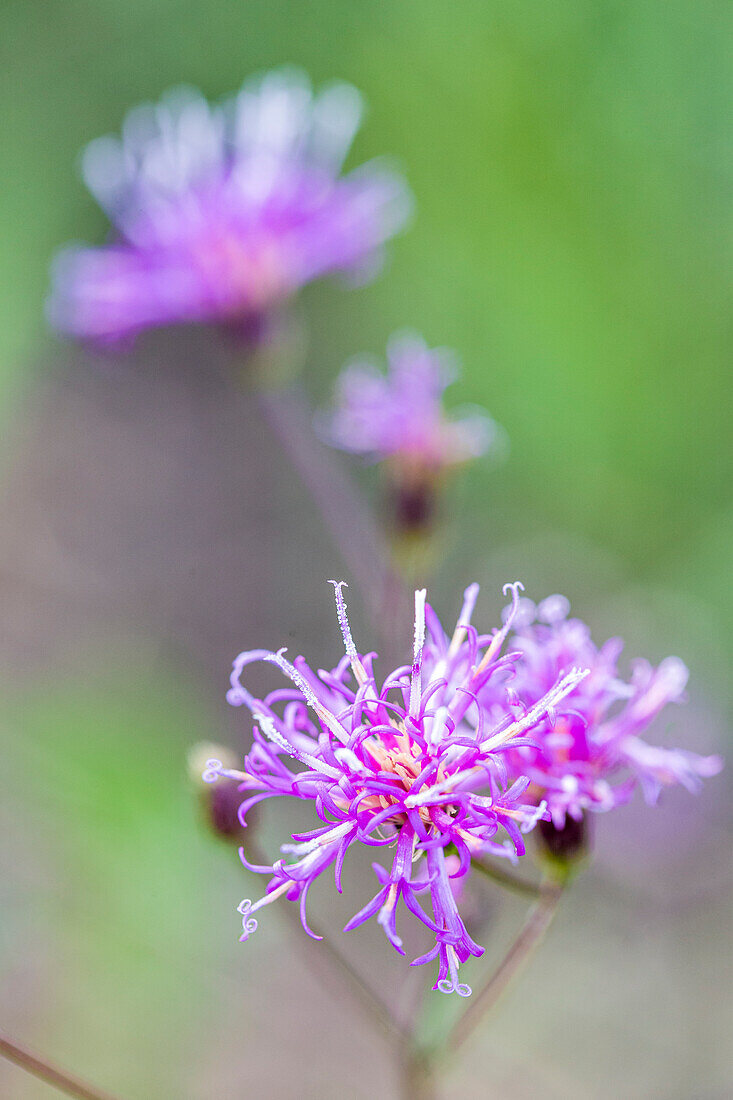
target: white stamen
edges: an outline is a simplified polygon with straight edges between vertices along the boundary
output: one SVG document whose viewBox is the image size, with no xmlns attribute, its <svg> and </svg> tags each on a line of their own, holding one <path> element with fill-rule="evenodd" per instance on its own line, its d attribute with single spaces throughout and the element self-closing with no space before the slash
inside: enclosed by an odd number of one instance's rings
<svg viewBox="0 0 733 1100">
<path fill-rule="evenodd" d="M 419 710 L 422 692 L 421 674 L 422 654 L 425 638 L 426 627 L 425 620 L 425 611 L 426 589 L 422 589 L 415 592 L 415 616 L 414 639 L 412 674 L 409 705 L 409 712 L 412 717 L 417 717 Z"/>
<path fill-rule="evenodd" d="M 206 765 L 201 776 L 204 782 L 209 783 L 215 782 L 223 772 L 223 762 L 217 759 L 213 758 L 206 761 Z"/>
<path fill-rule="evenodd" d="M 511 609 L 503 626 L 494 636 L 476 670 L 477 673 L 482 671 L 493 659 L 500 650 L 513 622 L 519 606 L 519 592 L 525 589 L 521 581 L 507 583 L 503 587 L 502 591 L 505 596 L 508 591 L 512 591 L 512 604 Z"/>
<path fill-rule="evenodd" d="M 446 723 L 448 715 L 448 706 L 441 706 L 436 712 L 434 717 L 431 723 L 427 738 L 428 742 L 433 745 L 437 744 L 442 738 L 446 727 Z"/>
<path fill-rule="evenodd" d="M 539 820 L 543 819 L 547 809 L 547 804 L 546 800 L 542 800 L 534 810 L 527 814 L 526 818 L 520 824 L 520 831 L 525 834 L 531 831 L 535 826 Z"/>
<path fill-rule="evenodd" d="M 331 580 L 329 582 L 334 586 L 337 614 L 346 650 L 355 678 L 359 684 L 364 684 L 368 678 L 361 660 L 356 649 L 351 632 L 345 603 L 342 592 L 342 587 L 348 587 L 347 582 Z"/>
<path fill-rule="evenodd" d="M 480 746 L 481 752 L 486 752 L 529 729 L 573 690 L 589 674 L 590 669 L 574 668 L 566 675 L 520 719 L 503 732 L 485 740 Z"/>
<path fill-rule="evenodd" d="M 309 705 L 333 734 L 345 745 L 348 741 L 348 735 L 344 729 L 333 714 L 319 702 L 312 689 L 300 672 L 283 655 L 286 651 L 284 647 L 276 653 L 269 653 L 263 659 L 277 665 L 292 681 L 301 692 Z"/>
<path fill-rule="evenodd" d="M 289 755 L 307 765 L 313 769 L 337 779 L 341 779 L 341 774 L 334 768 L 304 751 L 297 749 L 280 733 L 271 717 L 261 711 L 254 710 L 253 714 L 263 733 Z"/>
<path fill-rule="evenodd" d="M 353 750 L 346 747 L 340 747 L 335 749 L 334 754 L 335 758 L 341 763 L 347 765 L 351 771 L 360 774 L 364 774 L 364 767 L 363 763 L 356 755 Z"/>
<path fill-rule="evenodd" d="M 576 668 L 566 675 L 533 707 L 519 720 L 500 733 L 495 735 L 481 743 L 479 747 L 481 753 L 485 754 L 531 727 L 588 675 L 590 670 Z M 453 790 L 466 780 L 480 773 L 485 774 L 485 767 L 475 766 L 456 773 L 437 784 L 407 798 L 404 803 L 408 809 L 426 805 L 435 797 L 443 795 Z"/>
<path fill-rule="evenodd" d="M 478 583 L 473 583 L 464 591 L 464 600 L 454 633 L 451 640 L 448 652 L 448 659 L 452 658 L 457 652 L 466 637 L 466 631 L 471 619 L 480 590 Z"/>
<path fill-rule="evenodd" d="M 336 842 L 348 833 L 354 826 L 353 821 L 347 821 L 322 835 L 307 841 L 291 844 L 284 844 L 279 848 L 283 853 L 296 855 L 300 857 L 306 856 L 313 852 L 317 851 L 325 845 Z"/>
<path fill-rule="evenodd" d="M 266 894 L 253 904 L 250 899 L 245 899 L 237 906 L 237 910 L 242 916 L 243 933 L 240 937 L 240 942 L 245 941 L 257 930 L 258 923 L 253 915 L 255 911 L 270 904 L 293 886 L 293 881 L 287 880 L 274 890 Z"/>
<path fill-rule="evenodd" d="M 437 988 L 442 992 L 449 994 L 455 992 L 460 996 L 467 997 L 471 995 L 472 991 L 469 985 L 458 982 L 458 972 L 460 964 L 455 949 L 452 945 L 448 945 L 446 950 L 451 979 L 445 978 L 438 982 Z"/>
<path fill-rule="evenodd" d="M 249 777 L 248 773 L 234 769 L 225 768 L 220 760 L 213 758 L 206 761 L 206 766 L 202 774 L 203 781 L 207 783 L 215 783 L 219 777 L 229 778 L 241 782 L 255 777 Z"/>
</svg>

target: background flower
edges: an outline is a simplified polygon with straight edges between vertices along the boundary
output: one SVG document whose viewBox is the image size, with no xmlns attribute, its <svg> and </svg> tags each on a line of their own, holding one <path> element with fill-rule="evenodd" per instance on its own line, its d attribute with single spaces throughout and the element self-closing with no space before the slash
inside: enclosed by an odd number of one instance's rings
<svg viewBox="0 0 733 1100">
<path fill-rule="evenodd" d="M 338 271 L 363 278 L 377 270 L 383 244 L 403 225 L 411 202 L 401 177 L 376 161 L 343 176 L 342 165 L 362 116 L 362 99 L 354 87 L 335 83 L 314 95 L 305 74 L 284 68 L 247 81 L 236 97 L 213 107 L 195 89 L 175 88 L 157 104 L 140 106 L 127 115 L 120 138 L 103 137 L 89 144 L 82 159 L 85 182 L 111 219 L 116 238 L 105 248 L 68 247 L 56 259 L 48 311 L 53 325 L 73 335 L 101 341 L 116 340 L 152 326 L 210 321 L 253 326 L 258 317 L 312 280 Z"/>
<path fill-rule="evenodd" d="M 292 59 L 320 82 L 338 75 L 359 85 L 371 106 L 350 164 L 393 151 L 405 165 L 422 215 L 395 250 L 389 274 L 353 295 L 326 278 L 304 290 L 311 341 L 308 381 L 324 403 L 338 368 L 359 348 L 377 349 L 406 318 L 429 340 L 460 348 L 464 369 L 459 401 L 475 399 L 511 431 L 512 458 L 488 481 L 484 462 L 468 462 L 451 498 L 459 535 L 430 585 L 431 602 L 449 622 L 459 576 L 482 581 L 481 622 L 499 620 L 496 579 L 517 572 L 535 593 L 566 592 L 599 643 L 622 629 L 629 654 L 681 654 L 690 669 L 689 703 L 658 716 L 651 740 L 727 752 L 731 602 L 730 320 L 729 123 L 720 98 L 728 78 L 727 9 L 621 4 L 604 0 L 566 5 L 363 4 L 215 0 L 123 5 L 108 0 L 26 1 L 3 6 L 3 159 L 0 324 L 0 412 L 5 430 L 0 558 L 3 593 L 2 694 L 3 1023 L 17 1035 L 120 1096 L 203 1096 L 272 1090 L 273 1066 L 296 1095 L 306 1067 L 311 1088 L 329 1096 L 338 1050 L 356 1100 L 397 1088 L 388 1059 L 325 984 L 311 977 L 278 912 L 269 913 L 250 951 L 226 933 L 245 873 L 193 814 L 183 758 L 201 737 L 225 741 L 241 756 L 252 730 L 222 699 L 227 666 L 241 638 L 288 645 L 328 668 L 333 626 L 322 580 L 345 569 L 249 402 L 218 376 L 210 334 L 182 328 L 138 344 L 121 369 L 90 362 L 85 349 L 50 341 L 42 316 L 50 253 L 68 238 L 103 243 L 106 220 L 74 176 L 73 160 L 90 137 L 116 130 L 129 107 L 187 79 L 215 100 L 264 67 Z M 577 884 L 537 962 L 450 1074 L 446 1093 L 482 1096 L 490 1064 L 492 1088 L 522 1100 L 544 1093 L 570 1100 L 730 1093 L 725 958 L 730 937 L 729 768 L 697 799 L 670 787 L 651 813 L 639 797 L 621 812 L 596 818 L 596 859 Z M 313 919 L 337 936 L 371 875 L 365 851 L 344 868 L 344 895 L 323 884 L 308 904 Z M 400 989 L 406 968 L 372 921 L 358 934 L 340 937 L 380 988 Z M 263 807 L 261 841 L 271 850 L 302 824 L 303 802 Z M 470 966 L 481 973 L 521 908 L 498 912 L 488 888 L 475 896 L 493 925 L 487 956 Z M 12 1066 L 0 1065 L 0 1095 L 36 1097 Z M 317 1043 L 303 1023 L 303 1004 L 330 1041 Z M 262 694 L 270 669 L 253 666 L 251 687 Z M 556 992 L 564 1011 L 546 1011 Z M 360 622 L 360 590 L 350 598 Z"/>
<path fill-rule="evenodd" d="M 459 374 L 455 356 L 445 349 L 430 349 L 419 334 L 401 333 L 392 337 L 387 348 L 387 374 L 371 362 L 359 358 L 344 368 L 337 383 L 334 412 L 320 422 L 323 432 L 333 445 L 350 452 L 363 455 L 375 461 L 389 459 L 415 473 L 435 475 L 445 468 L 456 465 L 498 449 L 503 442 L 503 432 L 485 412 L 476 408 L 447 414 L 442 404 L 444 391 Z"/>
<path fill-rule="evenodd" d="M 640 736 L 669 703 L 682 703 L 689 671 L 679 658 L 669 656 L 655 668 L 644 659 L 634 662 L 630 681 L 621 676 L 617 664 L 624 642 L 614 637 L 598 648 L 593 641 L 589 627 L 579 619 L 568 618 L 569 601 L 557 594 L 542 601 L 536 609 L 530 600 L 524 600 L 508 645 L 519 653 L 511 686 L 522 706 L 532 707 L 563 669 L 579 663 L 590 672 L 566 697 L 561 715 L 543 721 L 535 730 L 536 746 L 525 746 L 511 755 L 514 773 L 529 776 L 539 798 L 546 799 L 556 827 L 564 826 L 566 814 L 579 821 L 586 810 L 607 811 L 627 801 L 638 784 L 648 803 L 655 803 L 662 788 L 677 783 L 696 793 L 704 778 L 716 775 L 724 765 L 720 756 L 702 756 L 685 750 L 649 746 Z"/>
</svg>

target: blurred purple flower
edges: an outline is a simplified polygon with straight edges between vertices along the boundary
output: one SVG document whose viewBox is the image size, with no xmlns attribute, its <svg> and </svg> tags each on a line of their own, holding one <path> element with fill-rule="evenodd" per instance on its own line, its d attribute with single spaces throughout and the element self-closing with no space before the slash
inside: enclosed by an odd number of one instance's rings
<svg viewBox="0 0 733 1100">
<path fill-rule="evenodd" d="M 576 669 L 556 678 L 533 707 L 518 716 L 509 697 L 488 723 L 485 710 L 477 705 L 477 694 L 502 676 L 513 659 L 500 654 L 512 617 L 501 630 L 481 636 L 470 622 L 479 586 L 469 586 L 453 637 L 447 638 L 423 591 L 416 592 L 413 664 L 395 669 L 378 687 L 372 665 L 374 654 L 359 655 L 353 642 L 340 585 L 333 582 L 346 654 L 332 672 L 313 671 L 300 656 L 291 665 L 282 654 L 259 650 L 241 653 L 234 662 L 229 703 L 247 706 L 255 718 L 254 743 L 241 773 L 224 768 L 212 759 L 204 777 L 212 781 L 220 775 L 241 779 L 241 789 L 250 793 L 239 811 L 243 825 L 249 808 L 271 797 L 288 796 L 310 801 L 324 825 L 296 835 L 271 866 L 251 865 L 242 850 L 242 860 L 251 870 L 271 876 L 264 897 L 240 904 L 245 941 L 257 928 L 256 912 L 280 896 L 299 901 L 302 922 L 307 933 L 306 898 L 312 883 L 331 866 L 340 892 L 343 859 L 353 843 L 394 849 L 390 870 L 374 863 L 379 891 L 345 926 L 348 931 L 374 915 L 397 952 L 405 953 L 395 925 L 399 901 L 435 935 L 435 946 L 412 965 L 438 959 L 437 989 L 466 996 L 471 990 L 457 979 L 460 964 L 484 951 L 471 938 L 459 913 L 451 879 L 460 880 L 470 872 L 472 855 L 488 852 L 514 860 L 524 852 L 523 836 L 547 811 L 522 803 L 528 779 L 508 780 L 504 757 L 511 746 L 520 746 L 548 713 L 581 681 L 586 672 Z M 273 661 L 293 684 L 262 699 L 255 698 L 240 684 L 244 668 L 254 661 Z M 429 890 L 432 914 L 426 913 L 416 895 Z M 514 603 L 517 607 L 519 585 L 510 585 Z M 304 769 L 294 773 L 288 765 L 293 759 Z"/>
<path fill-rule="evenodd" d="M 387 348 L 388 371 L 386 375 L 371 361 L 357 360 L 346 366 L 338 381 L 334 411 L 321 421 L 321 430 L 331 444 L 343 450 L 367 456 L 374 460 L 390 459 L 420 477 L 434 475 L 447 467 L 462 463 L 500 447 L 503 442 L 503 432 L 483 410 L 474 408 L 447 417 L 443 407 L 443 392 L 459 373 L 453 354 L 445 349 L 430 349 L 418 334 L 402 333 L 392 337 Z"/>
<path fill-rule="evenodd" d="M 83 153 L 83 173 L 87 185 L 114 224 L 116 239 L 104 248 L 70 246 L 56 258 L 48 310 L 51 322 L 62 331 L 99 342 L 131 337 L 145 328 L 185 322 L 223 322 L 246 327 L 312 280 L 338 271 L 363 278 L 377 270 L 383 244 L 404 224 L 411 203 L 403 180 L 387 167 L 374 161 L 343 177 L 340 170 L 362 116 L 362 100 L 355 87 L 336 83 L 314 95 L 306 75 L 285 68 L 248 81 L 234 99 L 212 107 L 196 89 L 174 88 L 157 103 L 136 107 L 124 121 L 121 140 L 109 135 L 92 142 Z"/>
<path fill-rule="evenodd" d="M 615 637 L 597 649 L 585 622 L 568 618 L 569 602 L 557 594 L 536 605 L 522 598 L 519 610 L 509 609 L 515 625 L 508 644 L 519 653 L 510 687 L 523 707 L 532 708 L 565 666 L 582 665 L 590 672 L 566 697 L 562 715 L 548 716 L 533 730 L 536 747 L 523 746 L 510 753 L 512 774 L 530 777 L 537 799 L 546 800 L 555 826 L 562 829 L 568 815 L 578 822 L 586 810 L 606 811 L 629 800 L 637 784 L 650 805 L 656 802 L 662 787 L 679 783 L 694 793 L 701 787 L 703 779 L 717 774 L 723 766 L 720 756 L 703 757 L 685 750 L 649 746 L 640 736 L 668 703 L 682 703 L 689 672 L 679 657 L 667 657 L 655 668 L 645 660 L 635 661 L 629 683 L 621 677 L 616 665 L 624 643 Z M 501 695 L 493 706 L 502 708 Z"/>
</svg>

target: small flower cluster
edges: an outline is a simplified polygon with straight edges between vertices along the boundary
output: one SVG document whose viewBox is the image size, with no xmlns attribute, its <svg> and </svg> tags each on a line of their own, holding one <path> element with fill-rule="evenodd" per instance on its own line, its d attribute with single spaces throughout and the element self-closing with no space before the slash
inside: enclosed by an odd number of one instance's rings
<svg viewBox="0 0 733 1100">
<path fill-rule="evenodd" d="M 337 83 L 314 95 L 305 75 L 285 68 L 246 82 L 235 99 L 213 107 L 194 89 L 173 89 L 158 104 L 138 106 L 125 120 L 121 139 L 109 136 L 93 141 L 84 152 L 83 171 L 86 183 L 115 226 L 118 239 L 102 248 L 71 247 L 57 257 L 48 309 L 52 323 L 62 331 L 98 342 L 116 341 L 148 328 L 184 322 L 221 322 L 235 326 L 254 319 L 316 278 L 339 271 L 363 278 L 377 268 L 383 244 L 403 225 L 411 204 L 403 179 L 385 166 L 372 162 L 343 177 L 340 170 L 362 116 L 362 98 L 353 86 Z"/>
<path fill-rule="evenodd" d="M 392 850 L 391 867 L 375 864 L 378 892 L 346 925 L 347 931 L 375 916 L 395 950 L 405 953 L 396 925 L 399 902 L 436 937 L 433 948 L 413 964 L 438 960 L 437 989 L 465 996 L 471 991 L 457 976 L 461 965 L 484 950 L 470 937 L 456 902 L 474 860 L 488 853 L 514 861 L 525 852 L 523 836 L 539 822 L 543 832 L 573 827 L 579 835 L 586 812 L 609 810 L 628 800 L 637 785 L 652 804 L 664 786 L 677 783 L 693 791 L 722 767 L 721 759 L 647 745 L 640 736 L 667 703 L 682 701 L 688 671 L 678 658 L 636 663 L 628 681 L 617 670 L 622 643 L 614 638 L 597 649 L 584 622 L 568 618 L 569 604 L 557 595 L 536 606 L 520 596 L 521 584 L 508 585 L 513 599 L 500 629 L 481 635 L 471 622 L 479 586 L 468 587 L 456 626 L 449 638 L 421 590 L 416 593 L 413 661 L 377 681 L 372 654 L 359 654 L 352 637 L 340 583 L 332 582 L 346 654 L 330 673 L 264 650 L 245 651 L 235 660 L 228 701 L 249 708 L 255 720 L 253 744 L 241 772 L 210 759 L 203 777 L 211 783 L 224 776 L 246 796 L 238 811 L 242 827 L 252 806 L 276 796 L 309 801 L 322 824 L 291 839 L 271 866 L 245 864 L 270 879 L 262 899 L 241 902 L 244 940 L 258 927 L 255 913 L 281 896 L 298 903 L 307 933 L 306 900 L 313 881 L 332 867 L 339 892 L 344 858 L 354 844 Z M 234 99 L 213 107 L 194 90 L 179 89 L 127 116 L 121 139 L 105 137 L 89 145 L 82 160 L 86 182 L 115 225 L 115 240 L 103 248 L 68 248 L 56 261 L 48 313 L 59 330 L 102 343 L 129 339 L 148 327 L 213 321 L 241 334 L 263 333 L 286 301 L 311 281 L 336 272 L 364 278 L 376 269 L 385 243 L 404 223 L 411 203 L 402 178 L 375 162 L 344 175 L 341 168 L 362 117 L 361 97 L 352 86 L 337 83 L 315 95 L 305 75 L 280 69 L 246 84 Z M 338 383 L 335 408 L 322 424 L 329 443 L 386 464 L 401 532 L 411 536 L 430 526 L 440 474 L 501 445 L 502 430 L 479 409 L 445 415 L 442 395 L 457 371 L 451 354 L 404 333 L 387 346 L 388 373 L 360 360 L 346 367 Z M 248 664 L 271 661 L 290 683 L 259 700 L 241 683 Z M 228 797 L 216 823 L 233 831 Z"/>
<path fill-rule="evenodd" d="M 454 355 L 445 349 L 430 349 L 417 334 L 405 333 L 394 336 L 387 347 L 387 375 L 371 362 L 356 359 L 343 370 L 337 385 L 335 408 L 325 425 L 325 433 L 330 442 L 341 449 L 377 460 L 389 460 L 399 466 L 403 476 L 418 478 L 433 476 L 442 470 L 480 456 L 500 445 L 502 432 L 484 411 L 473 409 L 460 416 L 446 417 L 442 406 L 443 392 L 458 374 Z"/>
<path fill-rule="evenodd" d="M 542 820 L 562 826 L 566 814 L 579 820 L 586 810 L 607 810 L 627 799 L 637 781 L 652 801 L 662 785 L 678 781 L 694 791 L 703 777 L 715 774 L 722 765 L 717 757 L 701 758 L 687 752 L 649 748 L 638 736 L 667 702 L 679 700 L 687 675 L 681 662 L 670 657 L 656 669 L 640 663 L 628 685 L 619 678 L 616 666 L 621 644 L 614 640 L 597 650 L 584 623 L 566 619 L 568 606 L 563 597 L 551 597 L 537 607 L 520 597 L 521 583 L 504 586 L 513 595 L 502 629 L 481 635 L 471 623 L 479 585 L 468 587 L 454 633 L 448 638 L 422 590 L 416 592 L 413 664 L 395 669 L 379 686 L 372 666 L 375 654 L 361 655 L 353 642 L 340 583 L 333 582 L 346 654 L 333 671 L 313 671 L 301 656 L 291 664 L 280 651 L 253 650 L 239 654 L 234 663 L 228 701 L 248 708 L 257 722 L 243 772 L 226 768 L 217 760 L 209 760 L 204 778 L 212 782 L 222 775 L 237 780 L 247 796 L 239 809 L 242 826 L 252 806 L 277 796 L 310 801 L 323 825 L 295 835 L 272 865 L 253 865 L 239 852 L 247 868 L 271 878 L 262 899 L 241 902 L 244 941 L 258 928 L 255 913 L 282 896 L 299 903 L 303 926 L 309 934 L 305 904 L 312 882 L 332 867 L 339 892 L 345 855 L 354 843 L 393 850 L 391 868 L 373 865 L 380 889 L 344 928 L 350 930 L 375 916 L 395 950 L 405 953 L 396 925 L 399 901 L 435 935 L 435 946 L 412 965 L 438 960 L 437 990 L 467 996 L 471 989 L 458 978 L 459 965 L 484 952 L 467 931 L 455 900 L 475 858 L 490 854 L 514 861 L 525 852 L 523 836 Z M 276 664 L 291 684 L 256 699 L 240 682 L 245 668 L 258 660 Z M 623 769 L 628 777 L 615 787 L 608 780 Z M 426 912 L 417 895 L 429 893 L 431 912 Z M 621 700 L 623 708 L 609 717 L 609 708 Z M 508 638 L 512 650 L 501 653 Z"/>
<path fill-rule="evenodd" d="M 614 637 L 597 649 L 587 625 L 579 619 L 568 618 L 569 604 L 564 596 L 554 595 L 537 605 L 523 598 L 518 612 L 510 612 L 515 625 L 508 644 L 519 653 L 511 688 L 523 706 L 532 707 L 554 681 L 560 669 L 575 663 L 588 669 L 588 676 L 567 695 L 565 713 L 553 722 L 544 719 L 534 731 L 535 745 L 518 748 L 509 755 L 512 774 L 529 777 L 536 797 L 547 802 L 555 826 L 563 828 L 567 815 L 579 822 L 585 811 L 605 811 L 627 802 L 638 785 L 648 803 L 655 804 L 663 787 L 677 783 L 696 793 L 704 779 L 721 771 L 722 758 L 648 745 L 640 736 L 666 705 L 683 701 L 689 670 L 678 657 L 667 657 L 655 668 L 645 660 L 635 661 L 629 682 L 621 677 L 617 664 L 624 642 Z M 501 693 L 493 703 L 488 692 L 483 700 L 490 713 L 502 709 Z"/>
<path fill-rule="evenodd" d="M 50 321 L 59 331 L 100 344 L 120 344 L 146 329 L 180 324 L 217 323 L 252 343 L 264 343 L 278 328 L 272 315 L 307 283 L 334 272 L 362 279 L 377 271 L 386 242 L 406 223 L 412 201 L 402 177 L 381 162 L 371 162 L 343 176 L 342 166 L 364 113 L 360 93 L 351 85 L 336 82 L 315 95 L 305 74 L 284 68 L 247 81 L 235 97 L 213 107 L 195 88 L 173 88 L 156 104 L 143 104 L 127 114 L 120 137 L 106 136 L 91 142 L 83 152 L 82 169 L 86 184 L 112 222 L 114 239 L 104 247 L 69 246 L 56 257 L 47 309 Z M 453 355 L 442 349 L 430 350 L 419 336 L 405 334 L 393 338 L 388 347 L 388 376 L 362 360 L 349 365 L 340 376 L 335 411 L 324 419 L 324 433 L 333 446 L 377 460 L 388 460 L 401 492 L 407 493 L 407 510 L 429 513 L 434 479 L 442 471 L 499 448 L 505 436 L 488 415 L 476 408 L 448 418 L 442 408 L 443 392 L 458 373 Z"/>
<path fill-rule="evenodd" d="M 309 282 L 336 272 L 361 280 L 377 271 L 386 242 L 405 224 L 412 204 L 404 179 L 384 164 L 373 161 L 345 175 L 341 169 L 363 115 L 362 97 L 353 86 L 337 82 L 315 94 L 303 72 L 281 68 L 245 82 L 237 96 L 213 107 L 195 88 L 173 88 L 156 104 L 143 104 L 127 114 L 120 139 L 110 135 L 91 142 L 83 152 L 82 169 L 87 186 L 112 221 L 113 240 L 102 248 L 77 245 L 64 248 L 55 259 L 47 312 L 57 330 L 104 346 L 124 343 L 146 329 L 183 324 L 217 323 L 252 347 L 265 345 L 287 329 L 284 304 Z M 333 446 L 389 463 L 400 525 L 428 526 L 432 518 L 436 477 L 446 470 L 500 447 L 505 435 L 479 408 L 447 417 L 442 406 L 443 392 L 458 373 L 453 355 L 443 349 L 429 349 L 420 337 L 403 333 L 388 344 L 388 376 L 362 360 L 348 365 L 339 381 L 335 410 L 323 420 L 325 436 Z"/>
<path fill-rule="evenodd" d="M 483 636 L 470 624 L 479 586 L 468 588 L 455 631 L 449 640 L 421 590 L 417 592 L 412 666 L 396 668 L 379 687 L 372 667 L 373 654 L 361 656 L 353 643 L 340 584 L 333 583 L 346 654 L 333 671 L 316 673 L 299 657 L 292 664 L 280 653 L 257 650 L 240 654 L 234 662 L 229 702 L 247 706 L 256 720 L 253 747 L 240 774 L 211 761 L 205 778 L 236 777 L 249 795 L 239 811 L 243 825 L 250 807 L 271 797 L 288 796 L 312 802 L 323 826 L 295 836 L 272 866 L 245 865 L 271 877 L 263 899 L 241 903 L 244 940 L 258 927 L 254 913 L 280 896 L 299 901 L 303 926 L 308 931 L 305 906 L 310 885 L 332 866 L 338 891 L 346 851 L 355 843 L 395 849 L 390 871 L 374 864 L 380 890 L 345 926 L 351 930 L 374 915 L 397 952 L 405 953 L 395 925 L 399 901 L 435 935 L 435 947 L 414 964 L 439 960 L 436 988 L 466 996 L 471 990 L 457 979 L 460 964 L 483 951 L 470 936 L 459 913 L 450 880 L 467 876 L 473 855 L 486 852 L 514 860 L 525 851 L 523 837 L 546 812 L 544 805 L 528 805 L 522 800 L 529 780 L 509 778 L 505 757 L 511 747 L 515 752 L 587 674 L 577 667 L 564 672 L 530 709 L 522 708 L 506 692 L 504 712 L 489 720 L 478 699 L 491 683 L 501 683 L 514 658 L 501 652 L 512 618 L 499 630 Z M 256 700 L 241 683 L 242 672 L 251 662 L 273 661 L 293 684 Z M 426 913 L 416 895 L 429 891 L 432 915 Z M 446 861 L 454 852 L 460 858 L 456 869 Z M 520 585 L 511 585 L 515 608 Z M 304 768 L 294 773 L 288 765 L 295 761 Z"/>
</svg>

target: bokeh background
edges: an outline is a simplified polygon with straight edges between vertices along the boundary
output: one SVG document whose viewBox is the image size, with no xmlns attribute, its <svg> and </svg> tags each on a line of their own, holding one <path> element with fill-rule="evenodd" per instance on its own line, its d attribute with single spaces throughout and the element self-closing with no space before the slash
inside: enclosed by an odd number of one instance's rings
<svg viewBox="0 0 733 1100">
<path fill-rule="evenodd" d="M 274 909 L 248 947 L 239 946 L 236 902 L 254 890 L 231 847 L 206 832 L 186 770 L 186 751 L 200 739 L 245 746 L 247 724 L 224 703 L 229 661 L 243 647 L 286 644 L 324 664 L 340 651 L 326 578 L 347 571 L 246 393 L 234 391 L 227 361 L 206 333 L 155 334 L 124 359 L 96 358 L 53 339 L 42 320 L 48 261 L 67 239 L 102 240 L 106 224 L 77 177 L 77 152 L 92 136 L 117 129 L 127 108 L 184 81 L 219 97 L 252 72 L 294 61 L 320 80 L 343 77 L 362 88 L 371 107 L 351 160 L 386 152 L 398 157 L 417 198 L 417 219 L 394 244 L 387 272 L 365 290 L 320 284 L 303 299 L 311 335 L 306 387 L 320 405 L 342 360 L 359 351 L 381 352 L 391 330 L 407 325 L 460 352 L 466 371 L 452 399 L 484 403 L 509 433 L 512 454 L 500 468 L 478 465 L 451 489 L 451 520 L 432 588 L 433 604 L 450 620 L 467 581 L 481 581 L 485 622 L 501 609 L 501 582 L 521 577 L 533 596 L 562 590 L 600 638 L 623 632 L 630 656 L 680 654 L 691 667 L 690 703 L 656 723 L 655 737 L 703 752 L 730 749 L 726 681 L 733 601 L 731 582 L 731 7 L 717 2 L 407 2 L 162 1 L 6 0 L 0 6 L 0 275 L 0 463 L 0 690 L 0 1026 L 126 1100 L 397 1095 L 394 1071 L 365 1021 L 312 972 Z M 541 955 L 444 1081 L 444 1096 L 724 1098 L 733 1092 L 729 1050 L 731 967 L 729 780 L 723 773 L 697 798 L 671 790 L 656 812 L 634 805 L 596 823 L 596 862 L 576 886 Z M 367 930 L 351 939 L 355 960 L 393 995 L 404 971 Z M 484 890 L 474 904 L 492 919 L 487 963 L 506 946 L 523 907 Z M 0 1063 L 1 1096 L 43 1100 L 52 1090 Z M 324 883 L 312 906 L 324 921 L 346 919 Z M 372 884 L 357 865 L 344 906 L 358 909 Z M 263 842 L 274 848 L 286 827 L 275 811 L 261 822 Z M 351 589 L 355 633 L 367 644 L 362 595 Z M 356 470 L 367 494 L 377 491 L 372 472 Z"/>
</svg>

